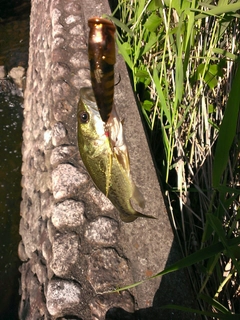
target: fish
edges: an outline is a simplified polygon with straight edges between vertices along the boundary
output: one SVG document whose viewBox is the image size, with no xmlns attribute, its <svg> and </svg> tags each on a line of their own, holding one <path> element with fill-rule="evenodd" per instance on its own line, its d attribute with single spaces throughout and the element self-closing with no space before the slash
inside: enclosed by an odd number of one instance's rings
<svg viewBox="0 0 240 320">
<path fill-rule="evenodd" d="M 115 25 L 109 20 L 98 17 L 93 17 L 88 20 L 89 31 L 88 48 L 88 56 L 90 64 L 91 81 L 94 94 L 101 118 L 104 123 L 107 123 L 111 113 L 113 105 L 114 87 L 114 65 L 116 61 L 115 46 Z"/>
<path fill-rule="evenodd" d="M 156 218 L 137 211 L 133 208 L 132 203 L 136 204 L 143 209 L 145 205 L 145 200 L 141 193 L 132 180 L 130 172 L 130 165 L 128 151 L 125 139 L 123 133 L 123 125 L 119 118 L 115 109 L 111 112 L 109 130 L 105 130 L 104 123 L 101 118 L 95 98 L 94 93 L 91 87 L 85 87 L 80 89 L 80 97 L 77 114 L 78 122 L 78 145 L 81 157 L 84 164 L 94 183 L 99 190 L 106 195 L 119 212 L 121 220 L 127 223 L 132 222 L 139 217 L 150 218 Z"/>
</svg>

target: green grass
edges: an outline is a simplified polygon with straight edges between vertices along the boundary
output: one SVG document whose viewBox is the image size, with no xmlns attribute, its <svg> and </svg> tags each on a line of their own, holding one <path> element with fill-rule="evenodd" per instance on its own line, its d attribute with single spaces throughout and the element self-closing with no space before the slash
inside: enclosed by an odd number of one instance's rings
<svg viewBox="0 0 240 320">
<path fill-rule="evenodd" d="M 239 291 L 240 253 L 239 220 L 240 216 L 239 203 L 240 168 L 239 145 L 240 66 L 238 57 L 240 38 L 239 32 L 240 26 L 239 19 L 240 1 L 220 0 L 216 1 L 178 0 L 119 0 L 118 8 L 111 18 L 118 27 L 117 46 L 132 73 L 133 87 L 139 99 L 139 104 L 148 127 L 151 144 L 164 188 L 165 195 L 168 200 L 176 233 L 180 242 L 184 258 L 173 266 L 155 276 L 189 266 L 191 280 L 200 308 L 201 315 L 207 319 L 211 313 L 213 319 L 231 319 L 240 314 Z M 173 209 L 171 202 L 176 204 Z"/>
</svg>

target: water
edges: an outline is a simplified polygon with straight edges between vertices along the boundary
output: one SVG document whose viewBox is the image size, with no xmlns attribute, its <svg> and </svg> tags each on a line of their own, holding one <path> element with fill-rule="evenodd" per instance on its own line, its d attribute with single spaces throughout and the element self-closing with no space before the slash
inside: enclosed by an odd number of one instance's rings
<svg viewBox="0 0 240 320">
<path fill-rule="evenodd" d="M 20 185 L 21 177 L 21 150 L 22 122 L 23 118 L 22 109 L 23 98 L 11 96 L 4 94 L 0 94 L 0 148 L 1 152 L 0 171 L 0 235 L 1 233 L 0 245 L 0 319 L 4 320 L 17 319 L 17 313 L 19 298 L 19 274 L 18 270 L 20 263 L 17 253 L 18 244 L 20 240 L 18 231 L 20 218 L 19 211 L 21 196 L 21 189 Z"/>
<path fill-rule="evenodd" d="M 18 319 L 19 289 L 20 274 L 18 270 L 20 263 L 17 252 L 18 244 L 20 240 L 19 232 L 21 189 L 21 146 L 22 140 L 23 102 L 23 98 L 11 94 L 0 90 L 0 149 L 1 153 L 0 162 L 0 320 L 14 320 Z M 28 55 L 29 24 L 30 0 L 0 0 L 0 65 L 4 65 L 8 73 L 11 68 L 19 66 L 27 67 Z"/>
<path fill-rule="evenodd" d="M 4 65 L 9 72 L 11 68 L 19 66 L 27 67 L 28 57 L 29 28 L 30 1 L 31 0 L 0 0 L 0 65 Z"/>
</svg>

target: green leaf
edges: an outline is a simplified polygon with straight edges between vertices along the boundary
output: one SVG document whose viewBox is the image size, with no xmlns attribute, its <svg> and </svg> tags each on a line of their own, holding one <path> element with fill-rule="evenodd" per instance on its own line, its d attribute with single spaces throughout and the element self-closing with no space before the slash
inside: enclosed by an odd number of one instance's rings
<svg viewBox="0 0 240 320">
<path fill-rule="evenodd" d="M 218 235 L 220 240 L 223 244 L 225 247 L 226 245 L 226 236 L 224 231 L 222 225 L 221 221 L 215 216 L 212 214 L 207 214 L 206 217 L 212 228 L 217 234 Z"/>
<path fill-rule="evenodd" d="M 229 12 L 235 12 L 238 10 L 240 10 L 240 3 L 238 0 L 238 2 L 225 5 L 220 5 L 220 4 L 214 8 L 210 10 L 202 12 L 201 10 L 201 14 L 196 15 L 195 18 L 196 20 L 199 19 L 205 18 L 207 16 L 214 16 L 228 13 Z M 192 11 L 196 11 L 198 10 L 194 10 Z"/>
<path fill-rule="evenodd" d="M 218 48 L 213 48 L 213 52 L 217 54 L 220 54 L 231 60 L 235 61 L 238 57 L 237 55 L 233 54 L 232 53 L 222 49 Z"/>
<path fill-rule="evenodd" d="M 212 306 L 217 310 L 225 314 L 231 314 L 229 310 L 219 302 L 217 300 L 213 299 L 209 296 L 202 294 L 201 293 L 198 297 L 203 300 L 207 302 L 208 304 Z"/>
<path fill-rule="evenodd" d="M 211 214 L 209 214 L 208 213 L 207 218 L 213 230 L 215 231 L 224 247 L 226 252 L 226 255 L 230 257 L 238 272 L 239 274 L 240 272 L 240 267 L 238 261 L 236 258 L 239 254 L 239 249 L 238 245 L 236 246 L 230 247 L 227 242 L 228 240 L 223 229 L 221 221 L 218 218 Z"/>
<path fill-rule="evenodd" d="M 218 191 L 225 194 L 229 193 L 230 194 L 240 195 L 240 189 L 238 189 L 231 187 L 223 186 L 219 186 L 218 189 Z"/>
<path fill-rule="evenodd" d="M 162 85 L 161 85 L 158 72 L 156 68 L 154 68 L 153 73 L 153 78 L 154 84 L 156 88 L 159 97 L 159 101 L 162 109 L 166 116 L 169 123 L 170 124 L 172 123 L 171 114 L 169 107 L 167 104 L 166 100 L 164 96 L 164 93 L 162 89 Z"/>
<path fill-rule="evenodd" d="M 138 70 L 135 74 L 136 77 L 141 78 L 149 78 L 149 73 L 147 71 L 143 70 Z"/>
<path fill-rule="evenodd" d="M 155 30 L 159 27 L 161 20 L 161 18 L 157 15 L 154 13 L 152 13 L 148 18 L 144 25 L 146 29 L 147 29 L 151 32 L 157 31 Z"/>
<path fill-rule="evenodd" d="M 151 0 L 151 1 L 148 6 L 147 8 L 149 11 L 153 11 L 159 8 L 162 8 L 163 6 L 163 5 L 161 0 Z"/>
<path fill-rule="evenodd" d="M 205 64 L 200 64 L 197 69 L 195 74 L 192 78 L 191 81 L 195 80 L 199 80 L 201 79 L 212 89 L 217 86 L 218 81 L 217 78 L 220 74 L 221 76 L 221 70 L 218 65 L 214 64 L 207 66 L 207 68 Z"/>
<path fill-rule="evenodd" d="M 209 104 L 208 106 L 208 110 L 209 114 L 213 113 L 214 112 L 214 108 L 213 104 Z"/>
<path fill-rule="evenodd" d="M 137 18 L 136 22 L 135 27 L 138 25 L 141 20 L 141 18 L 144 12 L 144 8 L 146 3 L 145 4 L 145 0 L 138 0 L 137 2 L 136 9 L 136 13 L 135 17 Z"/>
<path fill-rule="evenodd" d="M 117 39 L 116 38 L 117 47 L 118 45 L 119 52 L 123 57 L 125 61 L 128 65 L 132 71 L 134 66 L 132 61 L 130 57 L 131 48 L 130 44 L 126 42 L 122 43 Z"/>
<path fill-rule="evenodd" d="M 176 12 L 177 10 L 179 16 L 185 11 L 183 10 L 189 9 L 191 4 L 192 3 L 188 0 L 180 0 L 182 1 L 176 0 L 172 0 L 172 8 L 176 9 Z"/>
<path fill-rule="evenodd" d="M 187 267 L 191 266 L 202 261 L 218 254 L 224 250 L 223 244 L 219 242 L 218 243 L 211 245 L 196 252 L 178 261 L 172 265 L 168 267 L 161 272 L 151 277 L 152 278 L 153 278 L 167 274 L 181 269 Z"/>
<path fill-rule="evenodd" d="M 149 36 L 149 38 L 147 42 L 144 46 L 144 51 L 143 49 L 142 55 L 146 54 L 149 50 L 151 50 L 156 43 L 158 39 L 158 38 L 154 32 L 151 32 Z"/>
<path fill-rule="evenodd" d="M 142 105 L 142 106 L 145 110 L 149 112 L 149 110 L 150 112 L 153 106 L 153 102 L 148 100 L 145 100 Z"/>
<path fill-rule="evenodd" d="M 162 8 L 163 6 L 162 1 L 160 0 L 154 0 L 155 2 L 155 6 L 158 8 Z"/>
<path fill-rule="evenodd" d="M 206 83 L 207 85 L 208 83 L 208 86 L 212 89 L 217 86 L 218 80 L 217 82 L 218 70 L 218 66 L 216 65 L 209 65 L 209 68 L 205 75 L 204 79 Z"/>
<path fill-rule="evenodd" d="M 223 243 L 219 242 L 218 242 L 200 250 L 178 261 L 172 265 L 168 267 L 161 272 L 149 278 L 153 278 L 167 274 L 195 264 L 203 261 L 204 260 L 214 256 L 220 253 L 225 249 Z M 234 247 L 240 243 L 240 237 L 236 237 L 233 239 L 229 239 L 225 242 L 228 247 Z"/>
<path fill-rule="evenodd" d="M 220 184 L 220 181 L 223 173 L 227 165 L 228 160 L 229 156 L 229 152 L 233 142 L 236 132 L 237 123 L 240 103 L 239 85 L 240 81 L 240 67 L 239 62 L 236 74 L 232 83 L 232 87 L 229 96 L 224 116 L 219 132 L 219 136 L 217 142 L 214 161 L 213 166 L 213 187 L 217 189 Z"/>
<path fill-rule="evenodd" d="M 129 29 L 127 25 L 123 23 L 118 19 L 112 16 L 110 16 L 106 15 L 107 18 L 108 16 L 108 20 L 109 19 L 118 27 L 122 30 L 129 34 L 131 36 L 133 36 L 133 32 Z"/>
</svg>

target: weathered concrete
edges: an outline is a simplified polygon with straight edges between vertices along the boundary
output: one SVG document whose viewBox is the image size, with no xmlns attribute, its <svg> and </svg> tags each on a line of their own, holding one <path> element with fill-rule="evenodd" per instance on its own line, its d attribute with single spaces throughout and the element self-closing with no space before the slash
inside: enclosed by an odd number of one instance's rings
<svg viewBox="0 0 240 320">
<path fill-rule="evenodd" d="M 121 76 L 121 82 L 115 89 L 115 102 L 121 116 L 124 120 L 124 128 L 129 147 L 132 171 L 134 180 L 141 190 L 146 200 L 146 209 L 144 213 L 156 216 L 158 220 L 138 219 L 130 224 L 121 223 L 117 212 L 109 201 L 94 186 L 85 169 L 79 156 L 76 134 L 76 112 L 80 87 L 90 85 L 87 53 L 86 48 L 87 38 L 86 21 L 91 16 L 110 12 L 106 1 L 53 0 L 40 1 L 32 0 L 29 64 L 26 88 L 23 133 L 24 141 L 23 150 L 22 183 L 23 189 L 22 196 L 20 233 L 23 239 L 19 246 L 19 255 L 23 262 L 21 269 L 21 290 L 22 296 L 19 314 L 20 319 L 85 319 L 187 319 L 187 316 L 159 309 L 163 304 L 174 303 L 182 304 L 188 298 L 187 306 L 191 303 L 190 292 L 183 273 L 175 274 L 149 281 L 138 287 L 118 294 L 106 293 L 114 288 L 124 286 L 143 279 L 162 270 L 169 261 L 173 262 L 181 257 L 176 245 L 139 115 L 124 62 L 118 56 L 116 70 Z"/>
</svg>

